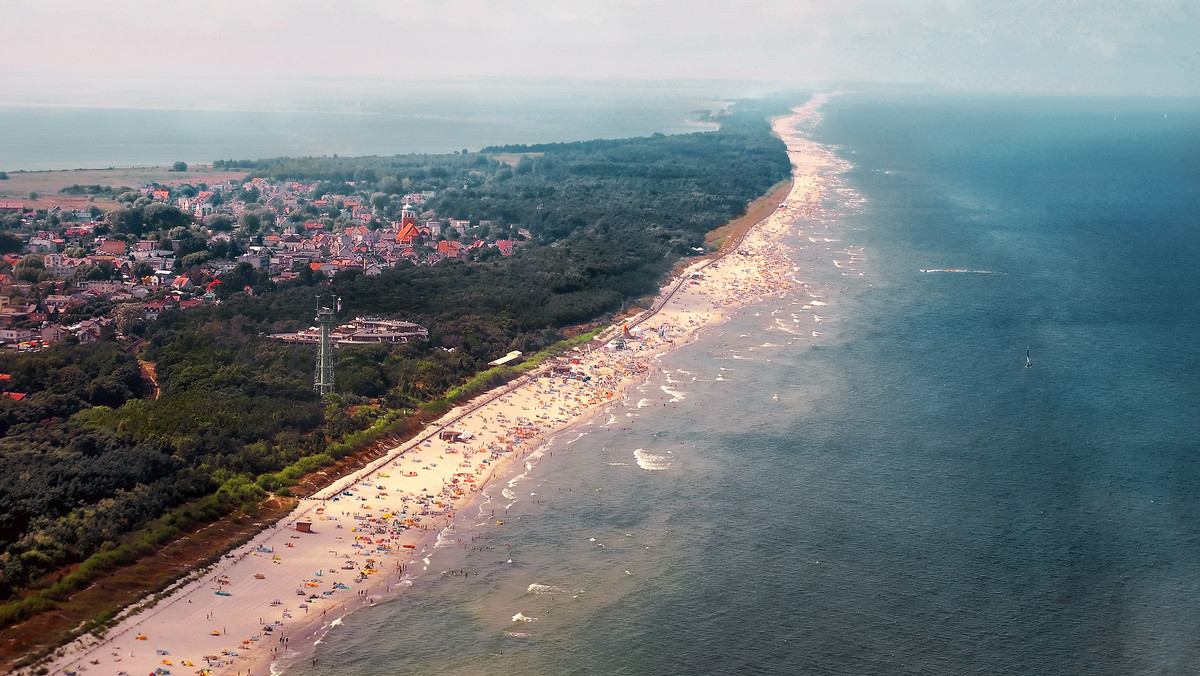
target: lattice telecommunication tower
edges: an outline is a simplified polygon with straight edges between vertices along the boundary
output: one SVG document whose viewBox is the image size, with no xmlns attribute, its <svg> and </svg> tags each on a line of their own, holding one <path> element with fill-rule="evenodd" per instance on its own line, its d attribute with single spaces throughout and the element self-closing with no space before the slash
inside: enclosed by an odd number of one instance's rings
<svg viewBox="0 0 1200 676">
<path fill-rule="evenodd" d="M 331 335 L 335 322 L 335 315 L 332 308 L 320 306 L 320 296 L 318 296 L 318 308 L 316 318 L 320 328 L 320 338 L 314 383 L 314 391 L 321 396 L 334 391 L 334 384 L 333 347 Z"/>
</svg>

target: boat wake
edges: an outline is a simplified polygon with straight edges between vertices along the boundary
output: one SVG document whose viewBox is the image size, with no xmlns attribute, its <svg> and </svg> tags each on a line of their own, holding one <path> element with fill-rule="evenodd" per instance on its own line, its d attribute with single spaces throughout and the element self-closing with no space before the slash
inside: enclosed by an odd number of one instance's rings
<svg viewBox="0 0 1200 676">
<path fill-rule="evenodd" d="M 1005 273 L 996 271 L 984 270 L 956 269 L 920 269 L 920 272 L 925 273 L 953 273 L 976 274 L 1001 275 Z"/>
</svg>

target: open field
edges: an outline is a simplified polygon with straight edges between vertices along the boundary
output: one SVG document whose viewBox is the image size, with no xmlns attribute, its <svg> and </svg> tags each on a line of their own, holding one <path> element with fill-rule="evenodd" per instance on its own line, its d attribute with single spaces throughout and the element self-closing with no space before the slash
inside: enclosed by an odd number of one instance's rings
<svg viewBox="0 0 1200 676">
<path fill-rule="evenodd" d="M 107 197 L 97 196 L 91 201 L 87 195 L 63 195 L 58 193 L 62 188 L 76 184 L 136 188 L 142 185 L 156 182 L 163 185 L 214 183 L 243 178 L 247 172 L 243 170 L 238 171 L 214 170 L 209 166 L 190 167 L 186 172 L 172 172 L 168 167 L 72 170 L 25 172 L 8 172 L 9 180 L 0 180 L 0 200 L 22 201 L 27 209 L 43 209 L 58 206 L 64 209 L 79 209 L 94 204 L 104 209 L 112 209 L 116 204 Z M 33 200 L 29 198 L 30 193 L 38 193 L 38 199 Z"/>
<path fill-rule="evenodd" d="M 525 153 L 495 153 L 488 155 L 490 158 L 502 163 L 515 167 L 523 157 L 538 158 L 544 156 L 544 152 L 529 152 Z"/>
</svg>

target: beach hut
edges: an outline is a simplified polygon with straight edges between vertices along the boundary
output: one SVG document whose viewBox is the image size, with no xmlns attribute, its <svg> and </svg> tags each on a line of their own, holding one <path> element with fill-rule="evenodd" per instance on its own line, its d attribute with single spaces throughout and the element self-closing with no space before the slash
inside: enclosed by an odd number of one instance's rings
<svg viewBox="0 0 1200 676">
<path fill-rule="evenodd" d="M 512 364 L 520 360 L 523 354 L 521 351 L 511 351 L 505 356 L 487 363 L 489 366 L 496 367 Z"/>
<path fill-rule="evenodd" d="M 296 532 L 312 533 L 312 522 L 300 521 L 296 523 Z"/>
</svg>

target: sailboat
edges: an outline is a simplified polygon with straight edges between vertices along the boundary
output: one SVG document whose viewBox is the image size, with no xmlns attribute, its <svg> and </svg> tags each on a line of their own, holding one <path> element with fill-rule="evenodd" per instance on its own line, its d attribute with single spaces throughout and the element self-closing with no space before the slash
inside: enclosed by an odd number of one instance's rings
<svg viewBox="0 0 1200 676">
<path fill-rule="evenodd" d="M 1026 368 L 1030 368 L 1032 367 L 1032 363 L 1030 357 L 1030 351 L 1028 347 L 1027 348 L 1027 360 L 1025 366 Z"/>
</svg>

